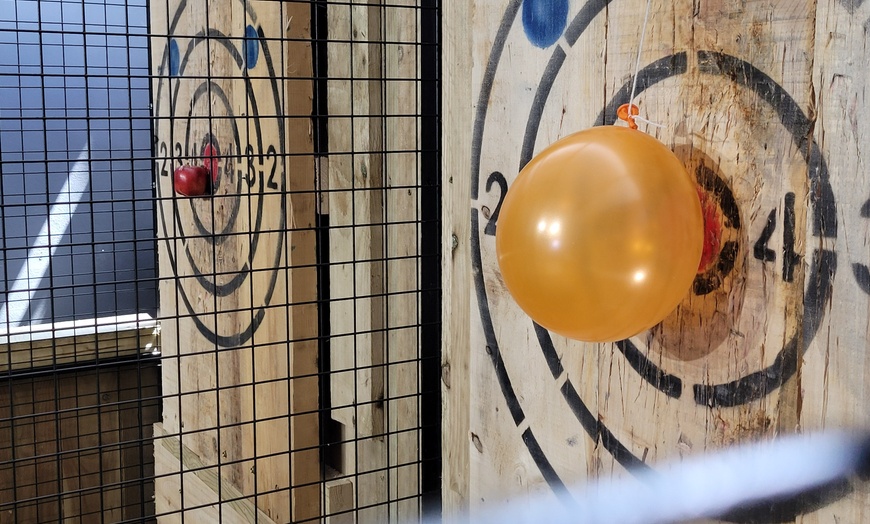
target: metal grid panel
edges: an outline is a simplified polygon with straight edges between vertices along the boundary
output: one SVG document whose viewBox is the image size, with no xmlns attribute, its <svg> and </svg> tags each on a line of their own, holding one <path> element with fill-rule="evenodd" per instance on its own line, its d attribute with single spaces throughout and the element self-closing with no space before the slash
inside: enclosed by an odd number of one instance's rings
<svg viewBox="0 0 870 524">
<path fill-rule="evenodd" d="M 0 521 L 188 521 L 409 521 L 440 508 L 440 191 L 439 5 L 433 0 L 370 2 L 219 0 L 62 0 L 5 0 L 13 9 L 0 12 L 0 86 L 3 222 L 4 343 L 0 367 Z M 183 165 L 204 167 L 210 180 L 208 195 L 192 199 L 178 192 L 176 170 Z"/>
<path fill-rule="evenodd" d="M 0 200 L 2 204 L 2 245 L 0 323 L 0 522 L 107 521 L 135 519 L 154 514 L 151 424 L 159 418 L 160 374 L 155 356 L 157 288 L 153 210 L 147 22 L 146 1 L 78 0 L 8 0 L 0 3 Z"/>
</svg>

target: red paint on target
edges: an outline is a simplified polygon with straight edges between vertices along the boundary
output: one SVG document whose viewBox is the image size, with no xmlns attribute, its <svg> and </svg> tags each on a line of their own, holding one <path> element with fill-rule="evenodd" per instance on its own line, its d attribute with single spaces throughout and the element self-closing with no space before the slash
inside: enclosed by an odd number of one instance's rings
<svg viewBox="0 0 870 524">
<path fill-rule="evenodd" d="M 704 234 L 702 256 L 699 264 L 698 273 L 702 273 L 708 270 L 718 257 L 721 250 L 722 229 L 723 227 L 721 214 L 716 203 L 715 199 L 702 188 L 698 186 L 697 190 L 701 205 L 704 222 Z"/>
<path fill-rule="evenodd" d="M 202 149 L 201 154 L 203 164 L 211 175 L 212 182 L 217 182 L 219 174 L 220 153 L 217 147 L 209 141 L 205 143 Z"/>
</svg>

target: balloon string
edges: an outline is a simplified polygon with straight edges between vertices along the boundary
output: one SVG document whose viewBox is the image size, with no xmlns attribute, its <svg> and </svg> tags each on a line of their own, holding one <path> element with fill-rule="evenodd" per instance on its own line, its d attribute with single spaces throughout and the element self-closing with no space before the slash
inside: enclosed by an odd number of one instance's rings
<svg viewBox="0 0 870 524">
<path fill-rule="evenodd" d="M 664 126 L 632 113 L 635 108 L 634 101 L 636 94 L 637 83 L 640 69 L 641 54 L 644 46 L 646 31 L 648 24 L 651 7 L 651 0 L 647 0 L 641 34 L 638 46 L 629 103 L 627 107 L 627 120 L 631 126 L 636 129 L 636 125 L 633 120 L 639 120 L 649 125 L 661 128 Z"/>
<path fill-rule="evenodd" d="M 629 103 L 629 108 L 633 105 L 636 92 L 636 89 L 640 66 L 641 54 L 644 44 L 646 31 L 648 23 L 651 4 L 651 0 L 647 0 L 643 24 L 639 43 L 637 53 L 634 73 L 630 98 Z"/>
<path fill-rule="evenodd" d="M 632 119 L 641 121 L 647 124 L 648 125 L 653 126 L 658 128 L 662 128 L 666 127 L 662 124 L 656 123 L 638 115 L 634 115 L 633 114 Z"/>
</svg>

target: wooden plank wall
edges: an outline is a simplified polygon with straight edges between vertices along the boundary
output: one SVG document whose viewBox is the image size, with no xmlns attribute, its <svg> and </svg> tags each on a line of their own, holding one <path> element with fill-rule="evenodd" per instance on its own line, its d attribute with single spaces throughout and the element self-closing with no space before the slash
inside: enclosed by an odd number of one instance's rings
<svg viewBox="0 0 870 524">
<path fill-rule="evenodd" d="M 313 86 L 310 40 L 310 4 L 298 2 L 174 0 L 151 3 L 157 188 L 160 247 L 164 417 L 157 431 L 165 437 L 157 443 L 157 510 L 167 522 L 184 518 L 210 520 L 208 507 L 217 502 L 217 515 L 223 519 L 223 501 L 230 493 L 259 512 L 278 523 L 320 515 L 317 338 L 313 144 L 311 120 Z M 174 196 L 171 171 L 182 163 L 214 166 L 214 195 L 193 200 Z M 219 480 L 211 494 L 200 475 Z M 191 464 L 202 464 L 198 473 L 185 473 Z"/>
<path fill-rule="evenodd" d="M 327 5 L 329 78 L 328 85 L 329 135 L 328 189 L 330 284 L 330 402 L 332 419 L 339 424 L 339 458 L 334 475 L 339 478 L 326 489 L 327 507 L 346 510 L 351 488 L 359 522 L 413 517 L 418 513 L 419 471 L 419 291 L 419 171 L 417 162 L 419 145 L 419 14 L 413 1 L 403 1 L 384 6 L 374 1 Z"/>
<path fill-rule="evenodd" d="M 445 383 L 444 500 L 447 513 L 467 504 L 476 507 L 538 490 L 559 493 L 562 485 L 594 478 L 626 477 L 626 467 L 695 455 L 740 442 L 828 428 L 866 428 L 870 294 L 867 248 L 870 186 L 862 153 L 868 139 L 866 77 L 857 67 L 867 62 L 866 29 L 870 5 L 836 0 L 785 0 L 732 3 L 653 0 L 645 44 L 641 51 L 638 100 L 643 116 L 665 127 L 641 127 L 674 149 L 710 196 L 724 231 L 718 260 L 700 275 L 682 305 L 659 326 L 624 343 L 592 345 L 569 341 L 536 329 L 512 301 L 499 277 L 492 234 L 503 193 L 532 154 L 565 134 L 614 120 L 614 108 L 628 100 L 645 5 L 642 0 L 540 2 L 503 0 L 496 2 L 457 2 L 445 7 L 445 215 L 444 238 L 456 246 L 445 259 Z M 866 489 L 859 489 L 834 501 L 757 518 L 801 522 L 865 521 L 870 507 Z M 462 315 L 470 303 L 471 319 Z"/>
<path fill-rule="evenodd" d="M 113 522 L 143 518 L 153 515 L 153 470 L 151 424 L 159 418 L 160 369 L 153 361 L 147 364 L 62 372 L 50 377 L 33 376 L 7 379 L 0 391 L 0 522 L 31 523 L 57 521 L 83 523 L 103 520 Z"/>
</svg>

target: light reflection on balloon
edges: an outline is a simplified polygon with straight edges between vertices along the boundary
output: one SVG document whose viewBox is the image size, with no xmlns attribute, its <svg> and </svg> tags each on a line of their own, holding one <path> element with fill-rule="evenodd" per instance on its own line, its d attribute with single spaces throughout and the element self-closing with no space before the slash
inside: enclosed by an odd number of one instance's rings
<svg viewBox="0 0 870 524">
<path fill-rule="evenodd" d="M 531 160 L 518 176 L 502 204 L 496 235 L 498 261 L 506 286 L 522 309 L 543 327 L 567 337 L 588 341 L 610 341 L 630 337 L 657 324 L 677 306 L 687 293 L 697 271 L 702 249 L 703 220 L 696 186 L 677 157 L 661 143 L 645 133 L 621 127 L 601 126 L 574 134 L 553 144 Z"/>
</svg>

